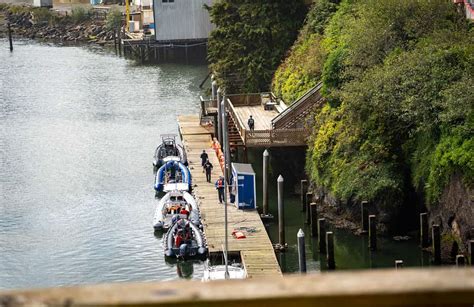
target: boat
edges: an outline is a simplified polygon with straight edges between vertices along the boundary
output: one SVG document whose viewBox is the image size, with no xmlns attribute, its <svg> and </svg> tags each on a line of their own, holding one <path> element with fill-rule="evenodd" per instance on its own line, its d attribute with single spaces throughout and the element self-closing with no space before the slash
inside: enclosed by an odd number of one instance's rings
<svg viewBox="0 0 474 307">
<path fill-rule="evenodd" d="M 184 219 L 179 219 L 170 227 L 164 238 L 163 245 L 164 243 L 164 251 L 165 257 L 172 258 L 182 259 L 184 260 L 194 258 L 206 258 L 208 250 L 203 233 L 197 226 L 188 220 Z"/>
<path fill-rule="evenodd" d="M 163 159 L 164 163 L 158 170 L 155 177 L 155 182 L 154 187 L 157 192 L 182 191 L 186 191 L 190 192 L 192 188 L 191 183 L 191 174 L 188 168 L 180 161 L 178 157 L 167 157 Z"/>
<path fill-rule="evenodd" d="M 247 278 L 247 274 L 241 263 L 233 263 L 227 267 L 228 274 L 230 275 L 226 279 L 226 269 L 225 265 L 215 265 L 211 266 L 208 260 L 205 264 L 205 267 L 203 273 L 202 281 L 206 282 L 214 280 L 235 279 L 243 279 Z"/>
<path fill-rule="evenodd" d="M 162 142 L 156 149 L 154 154 L 153 165 L 155 173 L 164 163 L 164 158 L 171 156 L 178 157 L 183 164 L 187 166 L 187 159 L 186 154 L 182 145 L 177 144 L 176 139 L 176 135 L 172 134 L 161 134 Z"/>
<path fill-rule="evenodd" d="M 188 219 L 196 226 L 201 227 L 201 222 L 198 205 L 193 196 L 189 193 L 185 191 L 172 191 L 165 194 L 160 200 L 157 206 L 153 222 L 154 231 L 167 231 L 173 222 L 173 218 Z"/>
</svg>

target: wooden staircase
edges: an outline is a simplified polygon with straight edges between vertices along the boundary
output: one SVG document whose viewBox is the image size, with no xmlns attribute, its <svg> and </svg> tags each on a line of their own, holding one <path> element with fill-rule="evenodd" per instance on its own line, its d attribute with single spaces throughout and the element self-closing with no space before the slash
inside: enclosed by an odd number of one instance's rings
<svg viewBox="0 0 474 307">
<path fill-rule="evenodd" d="M 273 129 L 284 129 L 299 128 L 303 128 L 303 123 L 305 118 L 311 113 L 314 108 L 323 104 L 325 100 L 321 95 L 320 90 L 322 86 L 321 82 L 314 87 L 308 91 L 301 97 L 294 102 L 286 109 L 273 119 L 272 122 Z"/>
<path fill-rule="evenodd" d="M 240 146 L 244 145 L 244 142 L 242 137 L 240 134 L 235 121 L 229 112 L 227 112 L 228 124 L 228 129 L 229 145 L 232 146 Z"/>
</svg>

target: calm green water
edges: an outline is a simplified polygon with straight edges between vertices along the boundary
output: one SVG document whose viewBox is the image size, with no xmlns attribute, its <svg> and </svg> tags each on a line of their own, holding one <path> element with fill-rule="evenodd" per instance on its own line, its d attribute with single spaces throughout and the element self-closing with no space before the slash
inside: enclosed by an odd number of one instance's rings
<svg viewBox="0 0 474 307">
<path fill-rule="evenodd" d="M 1 156 L 0 165 L 0 288 L 44 287 L 109 282 L 170 280 L 181 278 L 201 278 L 203 266 L 202 262 L 168 263 L 164 261 L 161 237 L 154 237 L 151 223 L 156 203 L 153 189 L 152 156 L 161 133 L 177 133 L 176 115 L 195 114 L 199 111 L 199 84 L 207 74 L 207 67 L 177 65 L 141 66 L 102 51 L 75 47 L 58 47 L 26 42 L 16 42 L 14 53 L 9 54 L 7 42 L 0 40 L 0 152 Z M 395 259 L 404 259 L 406 266 L 418 266 L 429 262 L 419 251 L 415 241 L 403 242 L 381 240 L 381 251 L 373 253 L 368 252 L 366 239 L 354 236 L 346 232 L 335 230 L 337 268 L 344 269 L 379 267 L 392 267 Z M 299 198 L 288 194 L 286 200 L 287 240 L 290 246 L 289 251 L 279 256 L 284 272 L 297 272 L 296 233 L 303 224 L 304 216 L 300 211 Z M 312 253 L 314 242 L 307 236 L 308 269 L 314 272 L 324 268 L 319 253 Z M 255 151 L 251 157 L 261 180 L 261 151 Z M 272 184 L 273 191 L 270 195 L 272 213 L 276 215 L 276 185 Z M 269 231 L 272 239 L 277 240 L 277 224 L 270 224 Z M 276 173 L 271 182 L 276 183 Z"/>
<path fill-rule="evenodd" d="M 153 187 L 152 157 L 161 133 L 177 133 L 176 115 L 198 112 L 199 84 L 207 74 L 206 66 L 163 65 L 159 66 L 140 66 L 102 51 L 75 47 L 57 47 L 27 42 L 16 42 L 14 53 L 10 54 L 6 41 L 0 41 L 0 152 L 1 156 L 0 173 L 0 288 L 42 287 L 109 282 L 167 280 L 183 277 L 201 278 L 202 263 L 169 264 L 164 261 L 161 239 L 153 235 L 152 221 L 156 203 Z"/>
<path fill-rule="evenodd" d="M 337 269 L 359 269 L 393 267 L 395 260 L 404 260 L 404 266 L 430 266 L 429 254 L 421 251 L 415 237 L 408 241 L 396 241 L 390 238 L 379 238 L 378 243 L 379 250 L 371 253 L 368 248 L 368 236 L 355 236 L 349 231 L 337 229 L 331 225 L 327 225 L 328 231 L 333 231 L 335 240 L 335 256 Z M 309 226 L 305 224 L 305 213 L 301 212 L 300 196 L 293 193 L 295 182 L 289 182 L 285 180 L 285 208 L 286 240 L 289 247 L 287 251 L 278 255 L 283 272 L 295 272 L 299 271 L 297 247 L 297 233 L 300 228 L 305 232 L 305 239 L 307 263 L 307 270 L 317 272 L 326 269 L 326 260 L 325 255 L 318 252 L 317 239 L 311 238 Z M 278 226 L 277 193 L 276 186 L 278 174 L 270 172 L 269 204 L 271 213 L 276 217 L 273 222 L 268 223 L 268 231 L 273 242 L 278 242 Z M 262 173 L 262 156 L 263 150 L 250 150 L 249 155 L 249 160 L 257 174 L 257 185 L 260 189 L 257 194 L 257 203 L 261 205 L 262 197 L 261 191 Z"/>
</svg>

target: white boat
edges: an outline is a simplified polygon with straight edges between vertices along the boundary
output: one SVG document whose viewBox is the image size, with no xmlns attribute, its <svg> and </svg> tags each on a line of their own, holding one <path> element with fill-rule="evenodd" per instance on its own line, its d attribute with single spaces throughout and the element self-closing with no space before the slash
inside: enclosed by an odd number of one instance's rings
<svg viewBox="0 0 474 307">
<path fill-rule="evenodd" d="M 186 219 L 190 221 L 195 225 L 199 227 L 201 226 L 199 209 L 196 201 L 190 193 L 183 191 L 172 191 L 164 195 L 160 200 L 156 209 L 153 221 L 153 226 L 156 232 L 161 230 L 166 231 L 171 227 L 173 216 L 182 219 Z"/>
<path fill-rule="evenodd" d="M 225 272 L 226 274 L 226 269 L 225 265 L 218 265 L 210 266 L 207 260 L 204 270 L 202 281 L 206 282 L 214 280 L 222 280 L 226 279 Z M 246 272 L 242 265 L 238 263 L 231 264 L 233 265 L 228 265 L 227 269 L 229 274 L 228 279 L 244 279 L 248 276 Z"/>
</svg>

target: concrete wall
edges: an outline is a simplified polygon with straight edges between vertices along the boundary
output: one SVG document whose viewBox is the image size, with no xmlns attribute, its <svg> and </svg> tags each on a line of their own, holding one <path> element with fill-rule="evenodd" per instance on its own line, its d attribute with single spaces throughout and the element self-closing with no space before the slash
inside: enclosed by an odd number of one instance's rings
<svg viewBox="0 0 474 307">
<path fill-rule="evenodd" d="M 174 0 L 174 2 L 162 2 L 165 0 L 154 0 L 155 30 L 156 28 L 156 40 L 178 40 L 201 39 L 207 39 L 211 30 L 214 28 L 210 21 L 208 12 L 203 7 L 204 4 L 211 5 L 212 0 Z"/>
</svg>

